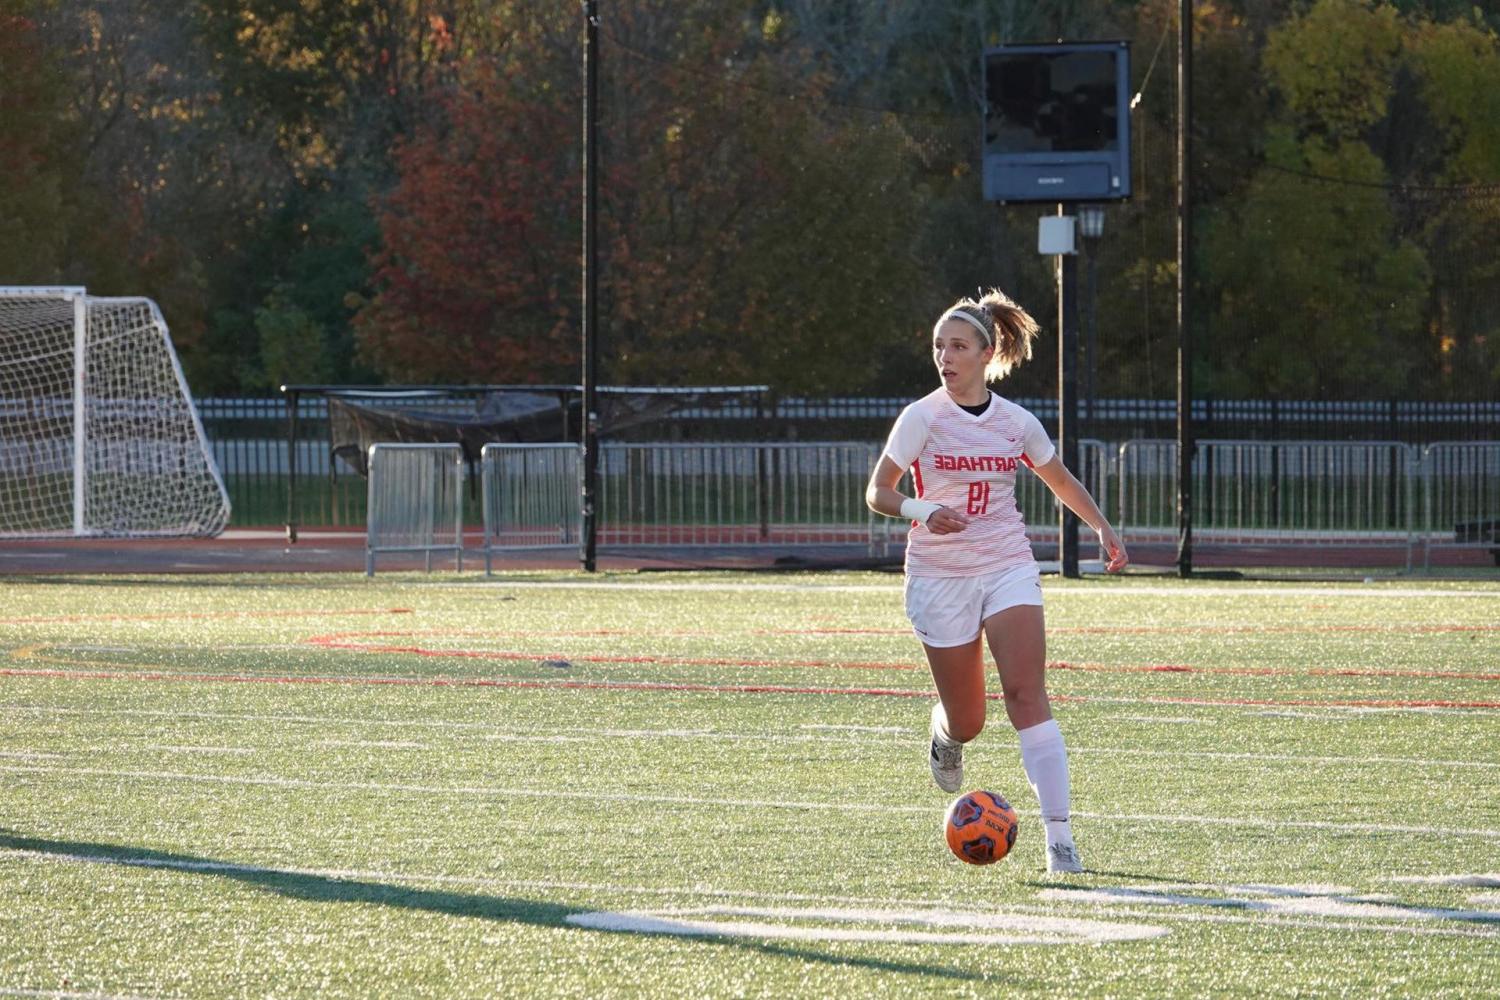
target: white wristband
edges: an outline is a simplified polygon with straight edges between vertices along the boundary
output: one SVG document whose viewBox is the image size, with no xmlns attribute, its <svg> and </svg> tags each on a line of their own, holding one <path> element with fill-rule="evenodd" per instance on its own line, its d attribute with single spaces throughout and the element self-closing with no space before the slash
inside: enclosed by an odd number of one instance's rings
<svg viewBox="0 0 1500 1000">
<path fill-rule="evenodd" d="M 903 517 L 918 521 L 925 525 L 932 514 L 941 509 L 941 505 L 928 501 L 912 498 L 904 498 L 900 506 L 900 513 Z"/>
</svg>

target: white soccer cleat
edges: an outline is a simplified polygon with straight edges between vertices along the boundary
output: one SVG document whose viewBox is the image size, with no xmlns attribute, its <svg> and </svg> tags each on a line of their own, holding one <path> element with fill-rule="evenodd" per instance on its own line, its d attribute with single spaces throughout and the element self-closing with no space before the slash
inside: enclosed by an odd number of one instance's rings
<svg viewBox="0 0 1500 1000">
<path fill-rule="evenodd" d="M 1053 874 L 1066 873 L 1081 873 L 1085 870 L 1079 853 L 1075 845 L 1070 843 L 1055 842 L 1048 845 L 1048 872 Z"/>
<path fill-rule="evenodd" d="M 956 792 L 961 788 L 963 773 L 963 745 L 940 734 L 939 717 L 941 710 L 941 702 L 933 706 L 930 728 L 930 765 L 933 778 L 938 787 L 947 792 Z"/>
</svg>

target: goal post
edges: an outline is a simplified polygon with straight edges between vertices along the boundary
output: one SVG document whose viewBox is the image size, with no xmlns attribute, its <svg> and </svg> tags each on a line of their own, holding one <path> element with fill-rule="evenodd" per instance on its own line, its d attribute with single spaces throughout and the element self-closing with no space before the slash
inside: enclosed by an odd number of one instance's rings
<svg viewBox="0 0 1500 1000">
<path fill-rule="evenodd" d="M 93 297 L 78 287 L 0 287 L 0 538 L 93 537 L 197 537 L 217 535 L 229 522 L 230 502 L 161 313 L 150 299 Z"/>
</svg>

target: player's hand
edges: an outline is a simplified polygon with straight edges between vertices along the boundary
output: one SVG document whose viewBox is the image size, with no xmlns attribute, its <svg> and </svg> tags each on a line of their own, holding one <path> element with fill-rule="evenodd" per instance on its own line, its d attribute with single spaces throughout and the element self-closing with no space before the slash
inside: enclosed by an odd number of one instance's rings
<svg viewBox="0 0 1500 1000">
<path fill-rule="evenodd" d="M 1110 524 L 1106 523 L 1098 530 L 1100 541 L 1108 558 L 1108 562 L 1105 567 L 1107 572 L 1116 573 L 1121 572 L 1129 563 L 1128 554 L 1123 543 Z"/>
<path fill-rule="evenodd" d="M 965 529 L 970 522 L 967 517 L 943 506 L 931 515 L 926 523 L 927 528 L 934 534 L 940 535 L 959 532 Z"/>
</svg>

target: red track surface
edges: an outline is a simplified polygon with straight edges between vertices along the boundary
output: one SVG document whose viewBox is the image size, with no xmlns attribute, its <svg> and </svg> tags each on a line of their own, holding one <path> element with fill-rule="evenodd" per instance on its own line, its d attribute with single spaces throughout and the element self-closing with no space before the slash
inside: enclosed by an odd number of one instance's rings
<svg viewBox="0 0 1500 1000">
<path fill-rule="evenodd" d="M 364 534 L 361 529 L 304 529 L 297 543 L 289 544 L 280 528 L 233 529 L 214 539 L 113 540 L 7 540 L 0 544 L 0 575 L 321 572 L 361 573 L 365 569 Z M 873 564 L 861 545 L 785 544 L 743 548 L 601 549 L 596 565 L 602 571 L 712 567 L 725 569 Z M 1305 567 L 1399 569 L 1405 566 L 1405 552 L 1391 547 L 1316 548 L 1305 546 L 1214 548 L 1201 542 L 1195 547 L 1194 564 L 1198 567 Z M 495 559 L 498 571 L 578 569 L 581 563 L 575 550 L 550 550 Z M 1487 548 L 1434 548 L 1431 565 L 1494 570 L 1498 574 Z M 1175 565 L 1175 548 L 1165 545 L 1135 544 L 1130 547 L 1134 565 L 1142 567 L 1169 567 Z M 420 555 L 392 554 L 379 557 L 377 571 L 422 570 L 425 562 Z M 478 535 L 468 538 L 464 571 L 483 570 Z M 434 570 L 450 573 L 454 565 L 452 558 L 434 558 Z M 899 567 L 899 556 L 883 561 L 892 568 Z M 1418 550 L 1413 564 L 1421 566 L 1425 555 Z M 1056 553 L 1038 552 L 1044 558 Z"/>
</svg>

